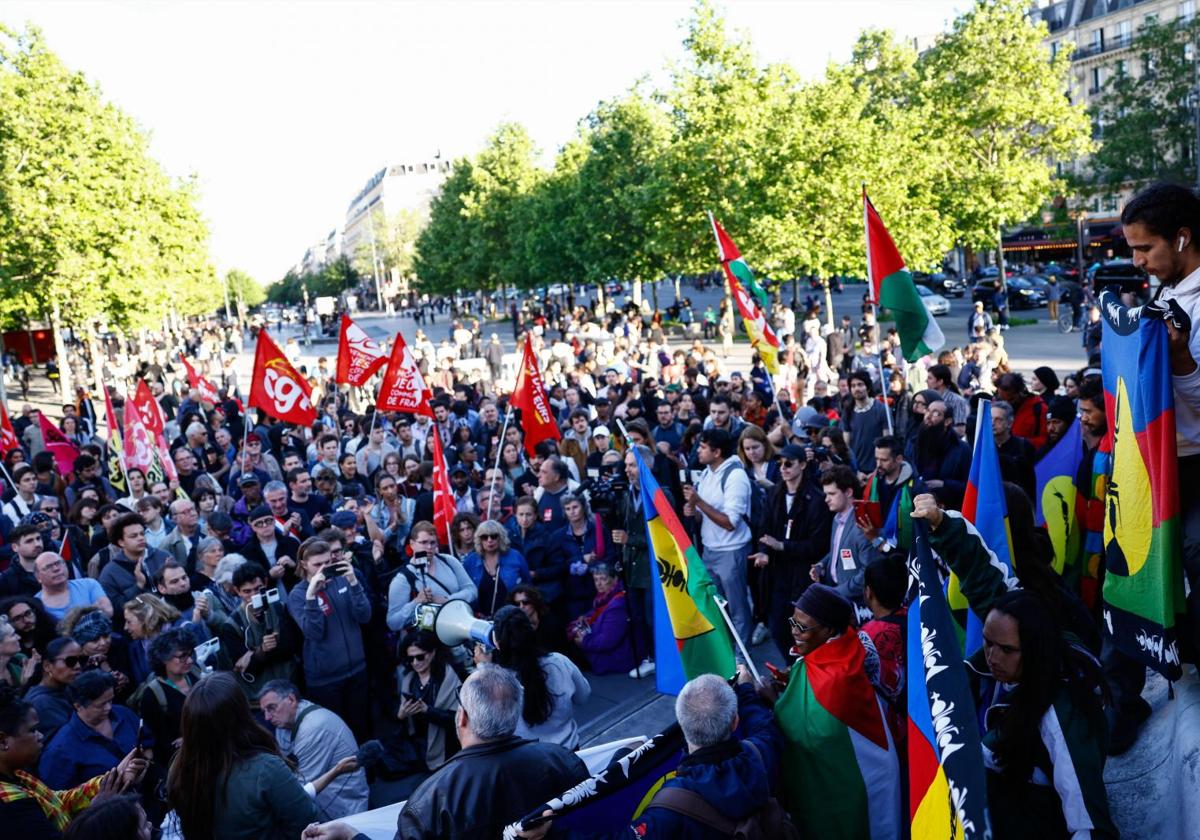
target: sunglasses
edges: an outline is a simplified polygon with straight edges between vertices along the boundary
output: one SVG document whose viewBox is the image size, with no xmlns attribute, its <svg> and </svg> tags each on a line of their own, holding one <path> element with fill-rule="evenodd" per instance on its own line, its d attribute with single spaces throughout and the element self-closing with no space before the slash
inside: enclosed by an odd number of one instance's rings
<svg viewBox="0 0 1200 840">
<path fill-rule="evenodd" d="M 83 656 L 67 656 L 53 661 L 61 662 L 69 668 L 81 667 L 87 660 L 87 657 Z"/>
<path fill-rule="evenodd" d="M 520 600 L 513 600 L 514 605 L 519 607 L 528 606 L 532 604 L 532 602 L 526 599 Z"/>
<path fill-rule="evenodd" d="M 816 629 L 817 625 L 809 626 L 803 624 L 793 618 L 788 618 L 787 621 L 790 627 L 794 630 L 802 634 L 808 633 Z"/>
<path fill-rule="evenodd" d="M 414 662 L 423 661 L 428 658 L 431 654 L 429 652 L 425 652 L 417 655 L 409 655 L 404 658 L 408 662 Z"/>
<path fill-rule="evenodd" d="M 486 534 L 484 535 L 480 535 L 480 541 L 488 540 L 492 540 L 497 541 L 500 539 L 498 535 L 490 534 Z"/>
<path fill-rule="evenodd" d="M 43 505 L 41 509 L 42 512 L 59 512 L 61 507 L 57 506 L 47 506 Z"/>
<path fill-rule="evenodd" d="M 797 465 L 799 462 L 795 460 L 787 459 L 781 459 L 780 464 L 781 467 L 791 467 Z"/>
</svg>

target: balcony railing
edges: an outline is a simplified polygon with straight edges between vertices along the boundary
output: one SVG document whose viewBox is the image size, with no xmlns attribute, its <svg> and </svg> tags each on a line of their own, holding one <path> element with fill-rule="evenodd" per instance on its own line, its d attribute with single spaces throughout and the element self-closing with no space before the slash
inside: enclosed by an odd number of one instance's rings
<svg viewBox="0 0 1200 840">
<path fill-rule="evenodd" d="M 1112 38 L 1102 44 L 1094 44 L 1078 47 L 1072 55 L 1072 60 L 1079 60 L 1130 47 L 1134 41 L 1132 35 L 1124 34 Z"/>
</svg>

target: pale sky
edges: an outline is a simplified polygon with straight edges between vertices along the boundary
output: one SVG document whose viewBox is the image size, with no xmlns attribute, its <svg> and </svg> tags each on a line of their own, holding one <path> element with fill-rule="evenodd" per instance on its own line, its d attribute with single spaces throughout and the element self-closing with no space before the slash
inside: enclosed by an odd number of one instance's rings
<svg viewBox="0 0 1200 840">
<path fill-rule="evenodd" d="M 690 14 L 689 0 L 514 2 L 354 2 L 211 0 L 204 2 L 0 0 L 0 22 L 17 29 L 33 22 L 68 66 L 81 71 L 152 134 L 152 151 L 174 176 L 198 175 L 202 208 L 212 230 L 212 256 L 220 270 L 241 267 L 266 284 L 280 278 L 308 246 L 342 223 L 347 206 L 368 179 L 386 164 L 472 154 L 501 120 L 515 120 L 527 125 L 548 162 L 598 101 L 620 95 L 642 76 L 663 79 L 666 63 L 682 57 L 682 23 Z M 969 7 L 969 0 L 726 0 L 724 7 L 730 26 L 749 33 L 759 60 L 789 62 L 807 76 L 818 75 L 829 60 L 846 60 L 859 30 L 871 26 L 892 29 L 902 36 L 927 36 L 945 30 L 953 16 Z"/>
</svg>

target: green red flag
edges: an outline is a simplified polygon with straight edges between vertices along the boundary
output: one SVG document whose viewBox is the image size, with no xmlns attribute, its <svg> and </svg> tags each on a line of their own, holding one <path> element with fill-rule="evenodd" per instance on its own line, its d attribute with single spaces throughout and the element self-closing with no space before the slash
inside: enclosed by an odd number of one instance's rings
<svg viewBox="0 0 1200 840">
<path fill-rule="evenodd" d="M 780 342 L 770 325 L 766 316 L 768 300 L 766 293 L 757 283 L 733 241 L 710 213 L 709 217 L 717 242 L 720 262 L 728 280 L 731 295 L 735 302 L 743 321 L 748 337 L 769 373 L 774 374 L 778 372 L 778 356 Z"/>
<path fill-rule="evenodd" d="M 939 349 L 945 344 L 945 339 L 936 321 L 923 304 L 912 277 L 879 215 L 863 190 L 863 197 L 869 289 L 872 301 L 891 312 L 894 318 L 904 357 L 911 362 Z"/>
</svg>

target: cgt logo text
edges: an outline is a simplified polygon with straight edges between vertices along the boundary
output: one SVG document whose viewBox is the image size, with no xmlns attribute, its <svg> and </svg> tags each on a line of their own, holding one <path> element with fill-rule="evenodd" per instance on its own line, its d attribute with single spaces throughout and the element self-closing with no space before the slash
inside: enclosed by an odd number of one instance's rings
<svg viewBox="0 0 1200 840">
<path fill-rule="evenodd" d="M 264 388 L 279 413 L 284 414 L 291 412 L 298 404 L 305 411 L 311 406 L 308 397 L 298 383 L 289 374 L 281 374 L 272 367 L 268 366 L 264 373 Z"/>
</svg>

